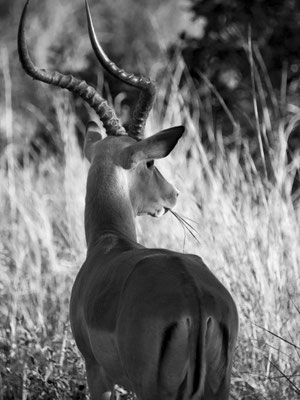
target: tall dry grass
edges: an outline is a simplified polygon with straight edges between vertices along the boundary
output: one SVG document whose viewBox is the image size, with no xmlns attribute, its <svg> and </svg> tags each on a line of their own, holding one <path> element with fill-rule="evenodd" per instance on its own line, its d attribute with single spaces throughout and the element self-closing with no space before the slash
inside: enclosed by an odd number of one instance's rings
<svg viewBox="0 0 300 400">
<path fill-rule="evenodd" d="M 232 399 L 296 399 L 300 394 L 299 317 L 300 300 L 299 287 L 300 282 L 299 209 L 293 200 L 291 192 L 292 182 L 299 159 L 288 165 L 286 157 L 286 149 L 289 132 L 299 121 L 299 116 L 287 114 L 272 122 L 267 110 L 258 110 L 262 117 L 257 120 L 258 134 L 262 134 L 266 126 L 272 130 L 277 142 L 277 149 L 269 149 L 275 178 L 271 183 L 258 173 L 245 141 L 242 156 L 239 148 L 226 152 L 220 131 L 215 133 L 215 154 L 204 149 L 199 138 L 197 101 L 187 109 L 185 99 L 187 92 L 177 88 L 185 69 L 178 66 L 167 95 L 163 84 L 147 126 L 148 134 L 168 126 L 182 123 L 186 124 L 186 135 L 170 157 L 157 163 L 165 175 L 175 182 L 181 192 L 177 210 L 191 225 L 192 235 L 170 214 L 160 219 L 140 218 L 138 222 L 138 234 L 140 242 L 150 247 L 165 247 L 174 250 L 199 254 L 234 296 L 240 313 L 240 332 L 233 369 Z M 5 106 L 1 121 L 8 143 L 1 157 L 0 181 L 1 219 L 0 268 L 0 399 L 81 399 L 88 398 L 82 362 L 69 331 L 68 318 L 68 305 L 71 286 L 85 256 L 85 244 L 83 222 L 85 183 L 88 166 L 75 139 L 75 115 L 67 93 L 49 91 L 61 140 L 64 162 L 60 163 L 53 156 L 34 164 L 25 150 L 22 157 L 22 168 L 18 161 L 19 147 L 15 146 L 14 135 L 15 114 L 11 99 L 12 87 L 8 63 L 3 52 L 2 74 L 5 81 Z M 167 99 L 167 107 L 162 117 L 161 110 Z M 52 125 L 45 117 L 45 129 Z M 257 98 L 253 102 L 258 106 L 263 103 Z"/>
</svg>

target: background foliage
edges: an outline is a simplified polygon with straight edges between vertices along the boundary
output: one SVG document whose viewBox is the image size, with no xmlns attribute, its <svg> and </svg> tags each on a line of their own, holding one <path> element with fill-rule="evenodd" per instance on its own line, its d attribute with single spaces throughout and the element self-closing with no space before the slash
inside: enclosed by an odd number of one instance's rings
<svg viewBox="0 0 300 400">
<path fill-rule="evenodd" d="M 299 85 L 297 40 L 299 4 L 295 1 L 276 2 L 258 1 L 192 1 L 181 7 L 173 2 L 120 0 L 90 1 L 98 36 L 112 59 L 133 72 L 146 73 L 158 81 L 158 92 L 154 109 L 147 124 L 147 134 L 172 125 L 184 123 L 187 133 L 172 155 L 158 164 L 163 173 L 174 182 L 181 192 L 177 211 L 184 216 L 193 235 L 169 214 L 160 219 L 140 218 L 138 225 L 139 240 L 146 245 L 199 254 L 234 296 L 240 312 L 240 334 L 234 362 L 231 399 L 294 399 L 300 397 L 299 364 L 299 318 L 300 298 L 299 194 L 294 182 L 299 166 L 297 131 L 300 118 L 298 92 Z M 83 213 L 87 164 L 82 157 L 81 144 L 86 120 L 97 117 L 82 102 L 63 91 L 40 84 L 25 76 L 19 65 L 16 48 L 16 32 L 22 5 L 19 1 L 0 1 L 0 30 L 1 38 L 0 61 L 0 236 L 0 399 L 88 399 L 84 367 L 71 335 L 68 320 L 69 295 L 76 274 L 85 257 Z M 83 1 L 30 1 L 28 23 L 28 38 L 31 53 L 37 65 L 72 73 L 93 83 L 114 105 L 123 122 L 127 123 L 130 109 L 136 98 L 136 93 L 109 81 L 95 61 L 87 36 Z"/>
<path fill-rule="evenodd" d="M 253 138 L 257 129 L 255 125 L 255 110 L 252 103 L 253 92 L 258 92 L 258 101 L 262 101 L 262 109 L 267 108 L 270 115 L 271 121 L 295 112 L 290 103 L 299 106 L 299 75 L 300 52 L 297 39 L 300 33 L 300 3 L 294 0 L 286 1 L 252 0 L 248 2 L 237 0 L 232 1 L 206 0 L 191 0 L 193 15 L 196 20 L 202 18 L 205 22 L 204 36 L 196 37 L 187 33 L 181 46 L 184 58 L 198 91 L 207 89 L 207 80 L 212 83 L 227 105 L 240 129 L 241 136 L 249 136 Z M 212 102 L 213 121 L 217 124 L 221 124 L 223 134 L 232 135 L 232 121 L 224 111 L 219 101 Z M 268 123 L 263 141 L 264 148 L 274 147 L 276 138 L 271 128 L 271 123 Z M 299 129 L 294 129 L 289 140 L 289 147 L 291 152 L 299 149 L 300 137 Z M 265 115 L 258 115 L 259 122 L 263 123 Z M 202 118 L 205 127 L 206 116 L 204 112 Z M 288 102 L 284 101 L 287 96 Z M 287 104 L 288 110 L 284 109 Z"/>
</svg>

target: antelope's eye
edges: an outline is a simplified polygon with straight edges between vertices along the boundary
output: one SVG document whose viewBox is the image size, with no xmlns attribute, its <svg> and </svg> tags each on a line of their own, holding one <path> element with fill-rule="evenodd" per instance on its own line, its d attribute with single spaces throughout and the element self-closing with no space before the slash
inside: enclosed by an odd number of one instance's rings
<svg viewBox="0 0 300 400">
<path fill-rule="evenodd" d="M 154 164 L 154 160 L 150 160 L 148 161 L 147 161 L 146 165 L 149 170 Z"/>
</svg>

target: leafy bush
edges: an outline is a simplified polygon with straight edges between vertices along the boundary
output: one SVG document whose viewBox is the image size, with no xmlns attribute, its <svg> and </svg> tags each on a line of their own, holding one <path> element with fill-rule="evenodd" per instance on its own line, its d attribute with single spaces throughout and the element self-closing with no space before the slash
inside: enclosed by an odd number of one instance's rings
<svg viewBox="0 0 300 400">
<path fill-rule="evenodd" d="M 25 321 L 19 321 L 15 337 L 12 337 L 12 332 L 7 328 L 4 336 L 1 335 L 0 348 L 0 355 L 1 393 L 2 399 L 41 399 L 45 400 L 56 399 L 66 399 L 83 400 L 87 398 L 87 387 L 84 372 L 83 362 L 75 347 L 73 340 L 71 339 L 69 329 L 66 328 L 63 334 L 50 338 L 39 328 L 29 331 L 26 327 Z"/>
</svg>

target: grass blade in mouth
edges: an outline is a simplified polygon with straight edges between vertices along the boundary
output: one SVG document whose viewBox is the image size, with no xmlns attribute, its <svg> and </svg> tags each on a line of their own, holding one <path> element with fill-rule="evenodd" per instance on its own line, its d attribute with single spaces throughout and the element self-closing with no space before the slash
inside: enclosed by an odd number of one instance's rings
<svg viewBox="0 0 300 400">
<path fill-rule="evenodd" d="M 196 232 L 199 236 L 199 233 L 190 223 L 185 220 L 187 219 L 181 216 L 176 212 L 170 209 L 169 210 L 181 224 L 185 232 L 186 229 L 199 244 L 200 244 L 200 242 L 196 236 L 195 234 Z"/>
</svg>

